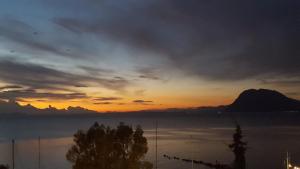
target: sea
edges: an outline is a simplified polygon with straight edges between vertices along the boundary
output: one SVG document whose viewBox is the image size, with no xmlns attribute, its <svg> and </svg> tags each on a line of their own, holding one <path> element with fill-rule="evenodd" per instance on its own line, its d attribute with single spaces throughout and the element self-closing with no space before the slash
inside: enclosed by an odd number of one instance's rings
<svg viewBox="0 0 300 169">
<path fill-rule="evenodd" d="M 153 116 L 138 116 L 122 114 L 123 115 L 103 116 L 37 116 L 15 117 L 0 117 L 0 164 L 8 164 L 11 168 L 12 164 L 12 139 L 15 139 L 14 149 L 15 169 L 38 169 L 39 150 L 40 152 L 40 169 L 72 169 L 72 164 L 66 160 L 65 154 L 73 144 L 73 135 L 78 129 L 86 130 L 95 122 L 113 127 L 117 126 L 121 122 L 133 126 L 141 125 L 148 142 L 149 150 L 144 159 L 155 164 L 155 152 L 156 125 L 157 123 L 157 141 L 158 169 L 193 169 L 208 168 L 204 166 L 165 158 L 164 154 L 184 158 L 204 161 L 212 163 L 219 163 L 230 164 L 235 159 L 228 146 L 232 141 L 232 136 L 235 131 L 235 125 L 237 122 L 241 125 L 245 141 L 249 144 L 246 153 L 246 165 L 248 169 L 283 169 L 285 164 L 286 153 L 289 152 L 293 164 L 300 164 L 300 124 L 297 119 L 293 118 L 275 117 L 254 117 L 237 118 L 217 116 L 210 117 L 206 116 L 185 114 L 181 115 Z M 39 136 L 40 138 L 40 150 L 39 147 Z"/>
</svg>

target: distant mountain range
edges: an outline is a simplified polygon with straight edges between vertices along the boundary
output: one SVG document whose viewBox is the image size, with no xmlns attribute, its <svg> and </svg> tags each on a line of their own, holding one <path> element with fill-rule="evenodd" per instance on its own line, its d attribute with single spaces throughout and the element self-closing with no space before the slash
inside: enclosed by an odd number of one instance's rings
<svg viewBox="0 0 300 169">
<path fill-rule="evenodd" d="M 6 115 L 11 116 L 11 115 L 15 116 L 34 115 L 62 115 L 81 114 L 93 114 L 98 113 L 98 112 L 90 110 L 80 107 L 73 107 L 69 106 L 68 108 L 64 109 L 58 109 L 54 107 L 50 106 L 48 108 L 42 109 L 37 108 L 29 104 L 24 106 L 21 105 L 14 101 L 7 101 L 9 102 L 4 101 L 0 101 L 0 114 L 5 116 Z"/>
<path fill-rule="evenodd" d="M 205 107 L 178 109 L 153 110 L 149 110 L 134 112 L 129 112 L 125 114 L 129 113 L 135 116 L 162 116 L 186 114 L 195 114 L 212 115 L 217 112 L 221 113 L 225 115 L 230 112 L 244 114 L 253 114 L 250 112 L 300 112 L 300 101 L 295 99 L 289 98 L 281 93 L 274 90 L 262 89 L 250 89 L 242 92 L 232 104 L 223 106 L 211 107 Z M 58 109 L 54 107 L 50 106 L 48 108 L 42 109 L 37 108 L 29 104 L 24 106 L 21 105 L 14 101 L 10 101 L 8 102 L 0 100 L 0 112 L 1 116 L 10 116 L 43 115 L 99 115 L 99 112 L 91 110 L 86 109 L 81 107 L 69 107 L 65 109 Z M 124 114 L 115 112 L 109 115 Z"/>
</svg>

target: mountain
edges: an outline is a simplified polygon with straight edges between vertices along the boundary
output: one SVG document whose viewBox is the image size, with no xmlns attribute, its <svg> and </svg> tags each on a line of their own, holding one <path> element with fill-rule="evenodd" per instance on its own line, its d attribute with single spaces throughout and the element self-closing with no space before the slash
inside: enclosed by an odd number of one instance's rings
<svg viewBox="0 0 300 169">
<path fill-rule="evenodd" d="M 293 111 L 300 111 L 300 101 L 290 98 L 275 90 L 261 89 L 255 90 L 257 89 L 250 89 L 242 92 L 235 101 L 231 104 L 227 106 L 226 111 L 229 112 L 274 112 Z"/>
<path fill-rule="evenodd" d="M 73 107 L 69 106 L 68 108 L 64 109 L 58 109 L 49 105 L 49 107 L 44 109 L 40 109 L 33 106 L 29 104 L 23 106 L 14 101 L 1 101 L 0 99 L 0 115 L 6 115 L 11 116 L 11 115 L 15 116 L 34 115 L 71 115 L 78 114 L 76 115 L 83 114 L 94 114 L 98 113 L 98 112 L 90 110 L 80 107 Z"/>
</svg>

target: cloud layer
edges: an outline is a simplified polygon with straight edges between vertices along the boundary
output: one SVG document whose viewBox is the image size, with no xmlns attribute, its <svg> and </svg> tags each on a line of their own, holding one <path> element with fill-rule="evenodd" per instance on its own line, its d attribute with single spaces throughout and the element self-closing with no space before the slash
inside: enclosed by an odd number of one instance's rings
<svg viewBox="0 0 300 169">
<path fill-rule="evenodd" d="M 216 86 L 223 89 L 224 93 L 220 89 L 220 95 L 228 93 L 235 93 L 231 86 L 243 84 L 239 88 L 250 87 L 269 87 L 282 89 L 287 93 L 298 93 L 300 81 L 300 35 L 300 13 L 298 8 L 300 1 L 294 0 L 230 0 L 226 1 L 212 0 L 208 1 L 202 0 L 124 0 L 120 1 L 102 0 L 29 0 L 25 2 L 7 1 L 3 2 L 0 7 L 0 99 L 19 100 L 33 98 L 39 100 L 56 99 L 67 100 L 78 99 L 87 100 L 94 105 L 107 105 L 128 104 L 137 106 L 148 105 L 160 105 L 155 98 L 161 99 L 167 96 L 175 98 L 179 97 L 184 100 L 193 100 L 196 105 L 203 90 L 205 96 L 208 92 L 217 93 L 209 89 Z M 118 102 L 122 99 L 131 101 L 125 103 Z M 133 97 L 140 97 L 136 101 Z M 146 98 L 154 101 L 144 100 Z M 192 92 L 196 90 L 201 92 Z"/>
<path fill-rule="evenodd" d="M 40 65 L 35 64 L 18 62 L 16 61 L 0 60 L 0 80 L 7 83 L 12 84 L 28 87 L 31 89 L 61 89 L 66 90 L 71 87 L 82 87 L 86 86 L 90 84 L 93 85 L 97 85 L 108 89 L 115 90 L 121 90 L 125 88 L 130 82 L 123 78 L 113 78 L 109 79 L 98 77 L 88 76 L 76 74 L 69 73 L 57 70 Z"/>
<path fill-rule="evenodd" d="M 43 92 L 38 92 L 35 90 L 26 89 L 24 90 L 17 90 L 1 91 L 0 93 L 0 97 L 1 99 L 12 100 L 28 99 L 41 99 L 48 98 L 46 99 L 64 100 L 81 99 L 86 98 L 90 98 L 84 93 L 74 93 L 76 92 L 70 93 L 61 93 Z"/>
<path fill-rule="evenodd" d="M 72 32 L 79 34 L 94 34 L 100 37 L 104 35 L 109 37 L 114 40 L 126 44 L 131 48 L 136 48 L 151 52 L 159 53 L 171 60 L 174 67 L 179 68 L 188 73 L 199 75 L 199 77 L 216 80 L 236 80 L 254 78 L 262 76 L 266 77 L 273 76 L 286 76 L 299 77 L 300 73 L 300 54 L 298 46 L 299 42 L 299 12 L 296 8 L 299 2 L 292 0 L 283 1 L 279 0 L 271 1 L 252 0 L 242 1 L 235 0 L 227 1 L 214 1 L 190 0 L 186 1 L 176 0 L 170 0 L 162 1 L 158 0 L 150 1 L 137 1 L 127 0 L 119 4 L 106 1 L 96 4 L 98 10 L 89 12 L 93 17 L 89 19 L 85 18 L 61 17 L 54 18 L 53 22 Z M 86 3 L 92 3 L 90 0 Z"/>
</svg>

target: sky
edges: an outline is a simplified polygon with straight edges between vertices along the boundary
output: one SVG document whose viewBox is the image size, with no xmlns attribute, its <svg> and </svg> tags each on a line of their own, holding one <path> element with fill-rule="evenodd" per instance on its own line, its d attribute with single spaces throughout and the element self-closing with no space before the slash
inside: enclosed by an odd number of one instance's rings
<svg viewBox="0 0 300 169">
<path fill-rule="evenodd" d="M 69 106 L 79 106 L 93 110 L 102 111 L 129 111 L 151 109 L 182 108 L 223 105 L 231 103 L 242 90 L 253 88 L 264 88 L 277 90 L 293 98 L 300 99 L 300 2 L 296 0 L 231 0 L 225 1 L 209 0 L 124 0 L 120 1 L 112 0 L 1 0 L 0 11 L 0 100 L 13 100 L 23 105 L 30 104 L 39 108 L 44 108 L 51 105 L 58 108 L 65 108 Z"/>
</svg>

